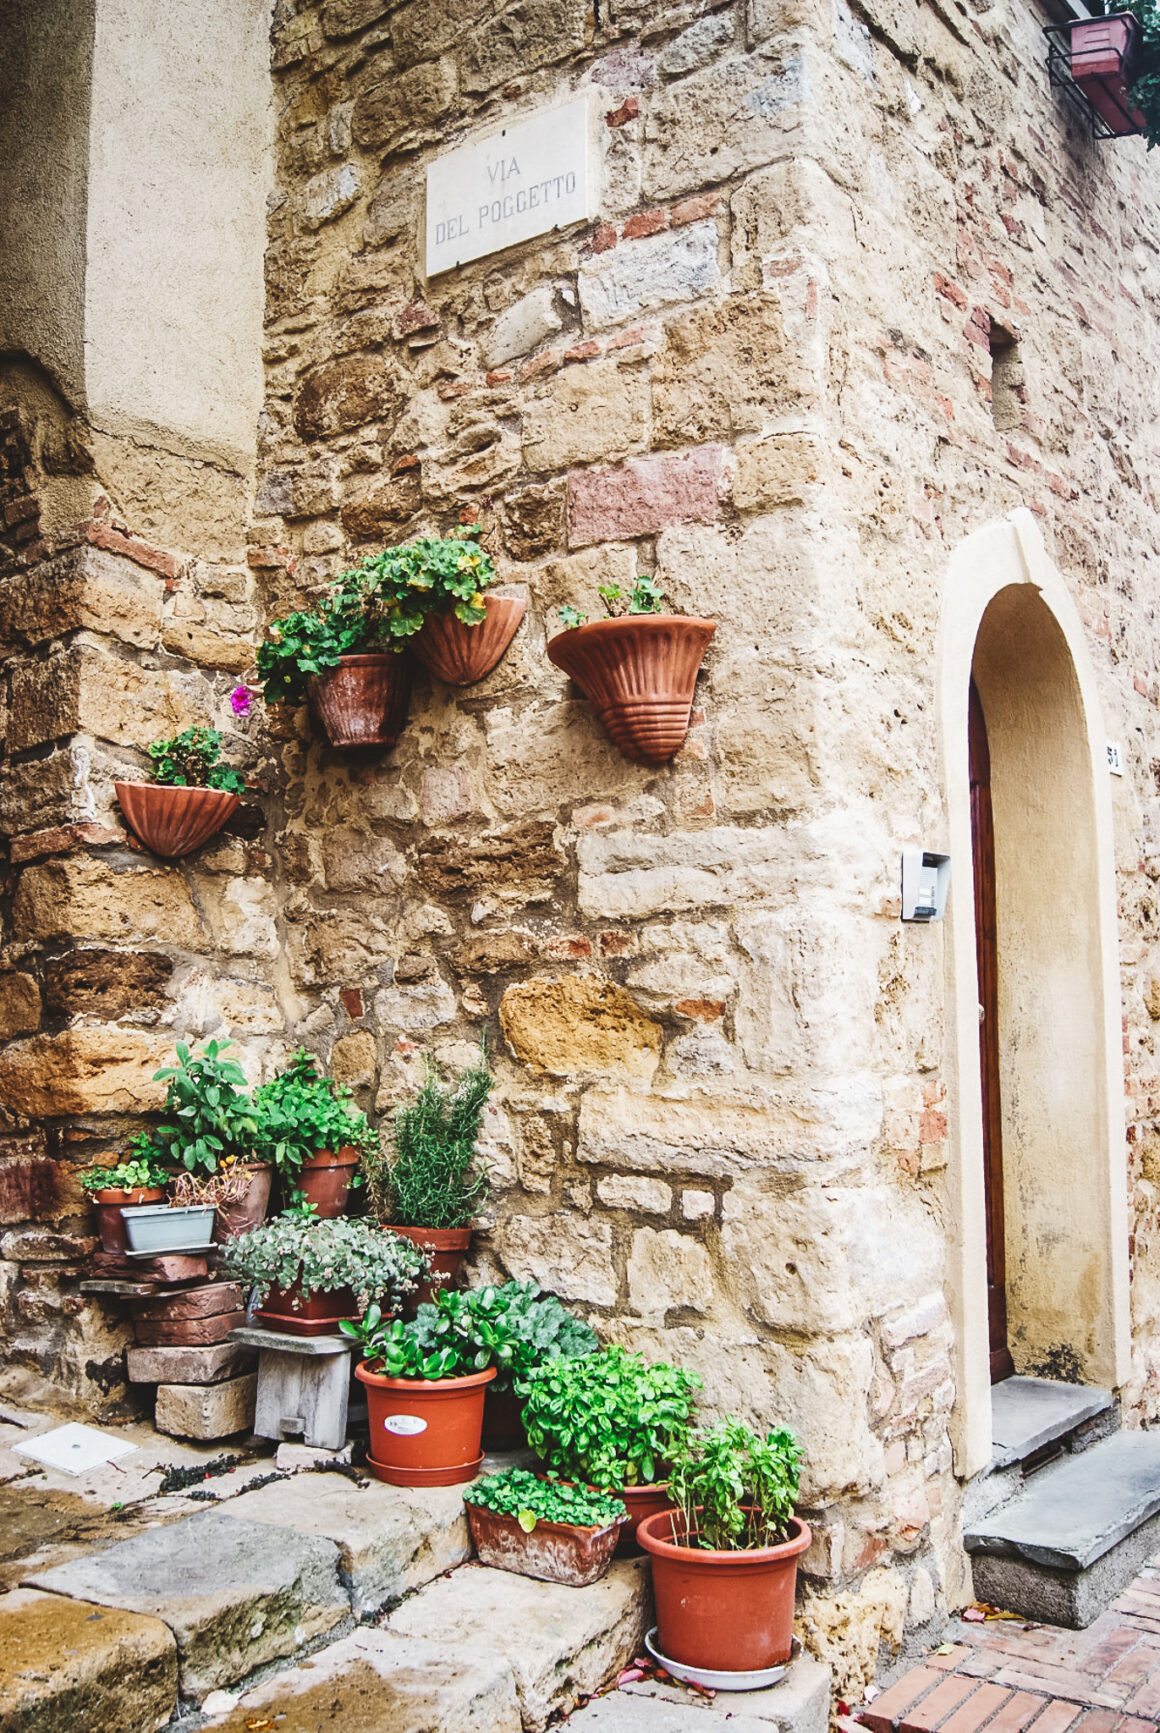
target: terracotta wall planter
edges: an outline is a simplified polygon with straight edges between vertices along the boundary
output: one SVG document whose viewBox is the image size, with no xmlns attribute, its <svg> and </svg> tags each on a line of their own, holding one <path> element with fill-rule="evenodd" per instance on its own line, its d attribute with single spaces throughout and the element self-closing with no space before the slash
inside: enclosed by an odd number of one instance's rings
<svg viewBox="0 0 1160 1733">
<path fill-rule="evenodd" d="M 331 1219 L 341 1216 L 345 1210 L 349 1192 L 359 1160 L 359 1151 L 349 1145 L 335 1151 L 321 1150 L 303 1162 L 297 1185 L 320 1218 Z"/>
<path fill-rule="evenodd" d="M 91 1198 L 91 1206 L 100 1239 L 102 1251 L 109 1255 L 123 1257 L 128 1249 L 128 1240 L 121 1209 L 163 1202 L 165 1194 L 161 1188 L 138 1188 L 130 1190 L 108 1188 L 97 1193 Z"/>
<path fill-rule="evenodd" d="M 591 1584 L 607 1574 L 624 1516 L 600 1528 L 537 1520 L 532 1533 L 525 1533 L 515 1517 L 475 1506 L 465 1500 L 472 1538 L 482 1564 L 543 1580 L 579 1587 Z"/>
<path fill-rule="evenodd" d="M 811 1543 L 809 1526 L 795 1518 L 790 1523 L 790 1538 L 781 1545 L 742 1552 L 705 1551 L 680 1544 L 683 1533 L 680 1517 L 672 1511 L 658 1513 L 639 1523 L 637 1542 L 650 1554 L 658 1625 L 658 1646 L 665 1656 L 691 1667 L 738 1672 L 768 1668 L 789 1660 L 792 1649 L 794 1606 L 798 1560 Z"/>
<path fill-rule="evenodd" d="M 495 1367 L 461 1377 L 433 1380 L 388 1378 L 373 1371 L 364 1363 L 356 1367 L 356 1375 L 367 1389 L 370 1424 L 369 1464 L 376 1477 L 389 1484 L 404 1486 L 456 1485 L 475 1478 L 482 1460 L 481 1435 L 486 1385 L 497 1376 Z"/>
<path fill-rule="evenodd" d="M 412 666 L 407 655 L 375 652 L 343 656 L 333 673 L 306 681 L 310 706 L 332 747 L 389 749 L 395 745 L 404 728 L 412 678 Z"/>
<path fill-rule="evenodd" d="M 153 853 L 165 859 L 181 858 L 201 846 L 225 824 L 239 804 L 239 796 L 225 791 L 205 788 L 178 787 L 158 784 L 115 782 L 117 799 L 131 828 L 143 845 Z"/>
<path fill-rule="evenodd" d="M 1146 125 L 1144 117 L 1131 101 L 1127 85 L 1133 75 L 1140 37 L 1140 25 L 1133 15 L 1125 13 L 1074 23 L 1069 28 L 1070 75 L 1114 136 L 1130 136 L 1143 130 Z"/>
<path fill-rule="evenodd" d="M 213 1241 L 220 1244 L 251 1230 L 266 1219 L 273 1176 L 271 1165 L 263 1163 L 256 1163 L 246 1168 L 250 1184 L 244 1197 L 232 1203 L 219 1204 L 217 1207 Z"/>
<path fill-rule="evenodd" d="M 303 1299 L 300 1284 L 296 1282 L 288 1291 L 272 1286 L 262 1304 L 253 1315 L 265 1328 L 299 1336 L 338 1335 L 340 1320 L 356 1321 L 360 1314 L 354 1293 L 348 1288 L 326 1292 L 316 1292 Z"/>
<path fill-rule="evenodd" d="M 622 753 L 634 762 L 652 764 L 668 762 L 680 748 L 686 736 L 697 674 L 716 625 L 711 621 L 675 615 L 646 615 L 604 620 L 560 632 L 548 645 L 548 657 L 577 684 L 593 706 L 604 729 Z"/>
<path fill-rule="evenodd" d="M 415 655 L 430 671 L 449 684 L 464 685 L 481 681 L 496 667 L 512 640 L 524 616 L 527 603 L 522 599 L 487 595 L 485 599 L 486 619 L 473 626 L 465 624 L 453 613 L 430 616 L 413 641 Z"/>
<path fill-rule="evenodd" d="M 420 1283 L 411 1307 L 429 1300 L 436 1288 L 455 1285 L 462 1264 L 470 1248 L 472 1231 L 470 1227 L 455 1229 L 438 1229 L 382 1223 L 384 1229 L 407 1238 L 427 1254 L 430 1262 L 430 1277 Z"/>
</svg>

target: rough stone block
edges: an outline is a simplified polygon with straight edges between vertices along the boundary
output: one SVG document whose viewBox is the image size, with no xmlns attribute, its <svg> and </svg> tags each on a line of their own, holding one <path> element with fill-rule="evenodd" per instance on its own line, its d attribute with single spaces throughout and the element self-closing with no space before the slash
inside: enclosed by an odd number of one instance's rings
<svg viewBox="0 0 1160 1733">
<path fill-rule="evenodd" d="M 165 1087 L 152 1082 L 153 1074 L 171 1055 L 171 1042 L 130 1029 L 98 1026 L 81 1028 L 10 1043 L 0 1055 L 0 1097 L 12 1110 L 32 1119 L 90 1113 L 137 1113 L 161 1108 Z"/>
<path fill-rule="evenodd" d="M 628 1175 L 612 1175 L 600 1180 L 597 1187 L 597 1196 L 606 1206 L 663 1214 L 671 1208 L 673 1195 L 671 1187 L 663 1181 Z M 712 1193 L 710 1197 L 710 1214 L 712 1209 Z"/>
<path fill-rule="evenodd" d="M 617 324 L 646 309 L 694 299 L 710 290 L 719 279 L 717 222 L 705 221 L 622 244 L 610 253 L 600 253 L 580 266 L 579 292 L 587 326 L 595 328 Z"/>
<path fill-rule="evenodd" d="M 678 454 L 662 454 L 631 460 L 619 468 L 594 468 L 570 474 L 567 486 L 569 540 L 571 546 L 654 533 L 671 524 L 692 521 L 712 521 L 718 513 L 723 467 L 723 447 L 712 445 Z"/>
<path fill-rule="evenodd" d="M 67 1017 L 81 1013 L 110 1022 L 127 1012 L 159 1007 L 165 1000 L 165 986 L 173 972 L 173 960 L 158 953 L 120 951 L 98 948 L 75 950 L 58 959 L 51 959 L 44 965 L 44 990 L 46 1007 L 53 1013 Z"/>
<path fill-rule="evenodd" d="M 557 1216 L 540 1217 L 512 1216 L 505 1223 L 501 1251 L 505 1267 L 513 1278 L 534 1280 L 566 1300 L 586 1301 L 598 1305 L 614 1305 L 618 1297 L 618 1284 L 612 1262 L 612 1231 L 609 1222 L 589 1219 L 574 1219 L 567 1236 L 561 1234 Z"/>
<path fill-rule="evenodd" d="M 386 1487 L 376 1481 L 360 1487 L 342 1477 L 313 1474 L 288 1484 L 269 1485 L 231 1500 L 224 1510 L 240 1520 L 270 1524 L 329 1539 L 338 1546 L 342 1573 L 349 1584 L 355 1616 L 378 1610 L 390 1599 L 409 1593 L 467 1561 L 472 1552 L 460 1488 L 403 1489 Z"/>
<path fill-rule="evenodd" d="M 812 436 L 804 434 L 784 434 L 740 442 L 736 450 L 737 467 L 733 485 L 733 501 L 742 510 L 763 509 L 804 501 L 810 485 L 817 481 L 820 473 L 820 457 L 818 444 Z"/>
<path fill-rule="evenodd" d="M 706 1248 L 689 1234 L 670 1229 L 641 1228 L 634 1235 L 627 1267 L 630 1307 L 647 1322 L 663 1325 L 665 1314 L 672 1309 L 687 1309 L 702 1313 L 708 1305 L 713 1289 L 713 1271 Z"/>
<path fill-rule="evenodd" d="M 656 445 L 679 445 L 733 437 L 738 433 L 758 431 L 772 414 L 783 414 L 798 402 L 808 388 L 808 378 L 797 356 L 797 346 L 787 346 L 779 299 L 771 294 L 754 293 L 729 297 L 718 306 L 698 308 L 666 329 L 665 341 L 654 368 L 654 436 Z"/>
<path fill-rule="evenodd" d="M 206 688 L 198 675 L 144 669 L 137 663 L 111 655 L 96 645 L 77 644 L 42 661 L 15 666 L 12 677 L 12 705 L 9 735 L 12 750 L 20 751 L 81 731 L 114 743 L 146 747 L 151 740 L 209 720 Z"/>
<path fill-rule="evenodd" d="M 707 183 L 717 184 L 745 170 L 765 164 L 787 148 L 787 138 L 800 124 L 803 107 L 813 99 L 813 84 L 803 57 L 795 52 L 772 64 L 758 57 L 731 56 L 659 91 L 651 105 L 644 163 L 645 196 L 662 200 L 698 189 Z"/>
<path fill-rule="evenodd" d="M 156 646 L 160 630 L 164 585 L 162 577 L 112 553 L 85 546 L 38 565 L 32 572 L 0 582 L 0 645 L 9 646 L 21 638 L 33 646 L 85 628 L 114 636 L 141 649 Z"/>
<path fill-rule="evenodd" d="M 494 368 L 539 346 L 560 331 L 562 322 L 554 303 L 554 292 L 551 284 L 541 284 L 515 302 L 496 318 L 490 339 L 483 352 L 484 366 Z"/>
<path fill-rule="evenodd" d="M 135 1347 L 126 1352 L 126 1368 L 130 1382 L 176 1385 L 213 1385 L 252 1370 L 255 1358 L 253 1351 L 227 1341 L 207 1346 Z"/>
<path fill-rule="evenodd" d="M 790 1668 L 785 1678 L 774 1687 L 741 1695 L 723 1694 L 711 1704 L 693 1700 L 685 1689 L 641 1681 L 594 1700 L 569 1718 L 569 1729 L 582 1733 L 713 1733 L 718 1722 L 729 1733 L 817 1733 L 825 1733 L 829 1723 L 831 1676 L 829 1668 L 804 1653 Z"/>
<path fill-rule="evenodd" d="M 234 1328 L 241 1324 L 245 1313 L 239 1308 L 208 1317 L 194 1318 L 178 1318 L 136 1319 L 134 1326 L 138 1346 L 205 1346 L 224 1342 Z M 181 1279 L 181 1273 L 168 1272 L 167 1279 Z M 165 1261 L 154 1260 L 155 1267 Z"/>
<path fill-rule="evenodd" d="M 224 1438 L 252 1427 L 256 1400 L 257 1373 L 250 1373 L 213 1384 L 162 1384 L 158 1387 L 154 1423 L 158 1430 L 168 1435 L 203 1440 Z"/>
<path fill-rule="evenodd" d="M 203 935 L 188 887 L 179 869 L 135 868 L 115 871 L 108 864 L 87 855 L 28 866 L 20 878 L 13 909 L 14 930 L 19 938 L 88 938 L 136 942 L 151 940 L 192 949 L 202 946 Z"/>
<path fill-rule="evenodd" d="M 579 1696 L 593 1693 L 641 1649 L 650 1602 L 646 1560 L 615 1562 L 607 1576 L 582 1590 L 539 1581 L 471 1564 L 430 1585 L 389 1616 L 386 1629 L 407 1637 L 428 1637 L 435 1629 L 445 1633 L 448 1657 L 471 1654 L 505 1658 L 514 1673 L 524 1728 L 539 1733 L 552 1718 L 573 1708 Z"/>
<path fill-rule="evenodd" d="M 647 449 L 649 441 L 650 391 L 648 375 L 639 368 L 624 367 L 611 359 L 566 367 L 554 376 L 546 394 L 528 404 L 523 421 L 524 460 L 530 470 L 553 470 L 596 461 L 607 463 Z"/>
<path fill-rule="evenodd" d="M 134 1301 L 132 1307 L 135 1318 L 153 1321 L 212 1317 L 224 1312 L 235 1312 L 243 1309 L 242 1291 L 239 1284 L 227 1281 L 210 1283 L 181 1293 Z"/>
<path fill-rule="evenodd" d="M 12 1733 L 82 1733 L 154 1733 L 171 1718 L 177 1701 L 177 1651 L 172 1633 L 161 1620 L 107 1607 L 95 1611 L 89 1603 L 21 1588 L 0 1597 L 0 1727 Z"/>
<path fill-rule="evenodd" d="M 35 1031 L 39 1024 L 41 1011 L 41 998 L 39 986 L 33 977 L 19 970 L 0 971 L 0 1041 Z"/>
<path fill-rule="evenodd" d="M 338 1578 L 338 1548 L 328 1540 L 232 1519 L 222 1512 L 213 1511 L 147 1531 L 102 1552 L 91 1553 L 38 1575 L 31 1586 L 106 1606 L 153 1615 L 168 1624 L 177 1641 L 182 1695 L 201 1700 L 210 1690 L 230 1684 L 268 1662 L 294 1653 L 302 1644 L 330 1630 L 349 1615 L 349 1601 Z"/>
<path fill-rule="evenodd" d="M 556 978 L 534 977 L 507 990 L 501 1003 L 500 1015 L 504 1035 L 515 1057 L 539 1072 L 567 1076 L 582 1072 L 610 1072 L 645 1079 L 652 1077 L 660 1056 L 661 1026 L 641 1011 L 633 997 L 618 984 L 589 975 Z"/>
</svg>

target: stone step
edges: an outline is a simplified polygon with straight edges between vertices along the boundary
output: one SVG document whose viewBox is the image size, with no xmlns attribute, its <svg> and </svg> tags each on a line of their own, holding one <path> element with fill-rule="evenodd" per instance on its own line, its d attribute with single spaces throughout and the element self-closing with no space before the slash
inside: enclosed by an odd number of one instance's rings
<svg viewBox="0 0 1160 1733">
<path fill-rule="evenodd" d="M 741 1693 L 719 1692 L 713 1700 L 695 1696 L 678 1686 L 643 1680 L 597 1698 L 568 1717 L 568 1733 L 686 1733 L 746 1733 L 825 1733 L 830 1721 L 831 1669 L 804 1654 L 794 1663 L 781 1683 L 768 1689 Z"/>
<path fill-rule="evenodd" d="M 1005 1469 L 1025 1460 L 1052 1443 L 1069 1440 L 1100 1416 L 1111 1416 L 1114 1401 L 1110 1391 L 1028 1376 L 1014 1376 L 992 1386 L 992 1469 Z"/>
<path fill-rule="evenodd" d="M 1131 1432 L 1112 1435 L 1088 1450 L 1040 1470 L 1010 1502 L 965 1529 L 964 1542 L 971 1555 L 975 1595 L 1029 1617 L 1084 1629 L 1139 1571 L 1160 1544 L 1160 1433 Z"/>
<path fill-rule="evenodd" d="M 160 1619 L 107 1609 L 96 1610 L 84 1602 L 18 1588 L 0 1597 L 0 1728 L 39 1733 L 151 1733 L 170 1719 L 177 1702 L 177 1651 L 172 1633 Z"/>
</svg>

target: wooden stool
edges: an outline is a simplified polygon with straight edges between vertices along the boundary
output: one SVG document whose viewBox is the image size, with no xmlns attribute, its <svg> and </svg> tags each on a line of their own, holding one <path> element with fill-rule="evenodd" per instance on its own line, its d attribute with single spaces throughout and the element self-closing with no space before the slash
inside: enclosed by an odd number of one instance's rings
<svg viewBox="0 0 1160 1733">
<path fill-rule="evenodd" d="M 245 1325 L 230 1332 L 230 1341 L 259 1350 L 258 1375 L 254 1432 L 259 1436 L 280 1441 L 300 1434 L 304 1444 L 325 1449 L 340 1449 L 345 1443 L 352 1343 L 342 1335 L 305 1337 Z"/>
</svg>

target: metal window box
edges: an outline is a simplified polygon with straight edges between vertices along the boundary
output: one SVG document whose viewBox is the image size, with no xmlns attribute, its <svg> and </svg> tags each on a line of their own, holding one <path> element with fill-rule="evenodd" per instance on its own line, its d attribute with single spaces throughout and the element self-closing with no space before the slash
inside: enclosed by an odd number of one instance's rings
<svg viewBox="0 0 1160 1733">
<path fill-rule="evenodd" d="M 1132 13 L 1124 12 L 1091 19 L 1074 19 L 1044 26 L 1048 42 L 1048 69 L 1051 86 L 1062 91 L 1074 113 L 1100 139 L 1141 135 L 1145 129 L 1144 117 L 1131 101 L 1129 91 L 1140 43 L 1140 25 Z"/>
</svg>

